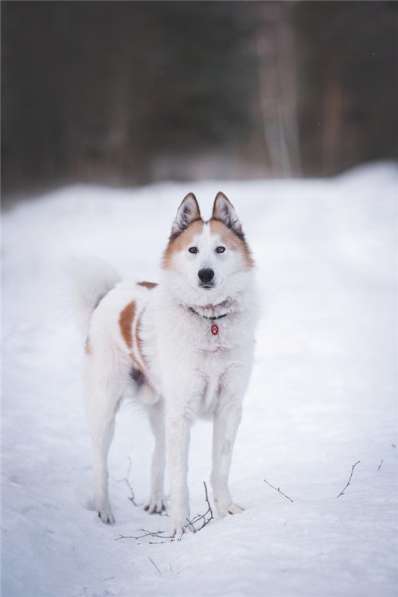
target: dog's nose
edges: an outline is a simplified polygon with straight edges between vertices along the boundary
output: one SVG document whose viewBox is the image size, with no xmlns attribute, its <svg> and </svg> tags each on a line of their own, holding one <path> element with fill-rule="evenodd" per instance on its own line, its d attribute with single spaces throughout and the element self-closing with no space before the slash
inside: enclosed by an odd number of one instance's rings
<svg viewBox="0 0 398 597">
<path fill-rule="evenodd" d="M 200 279 L 202 283 L 207 283 L 211 282 L 214 277 L 214 272 L 212 269 L 208 268 L 204 268 L 198 271 L 199 280 Z"/>
</svg>

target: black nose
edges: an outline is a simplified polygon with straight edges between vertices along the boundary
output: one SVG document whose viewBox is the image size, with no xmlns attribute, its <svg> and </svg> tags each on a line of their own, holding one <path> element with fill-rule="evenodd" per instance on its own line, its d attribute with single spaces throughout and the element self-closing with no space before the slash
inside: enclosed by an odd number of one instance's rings
<svg viewBox="0 0 398 597">
<path fill-rule="evenodd" d="M 205 268 L 198 271 L 198 276 L 202 283 L 209 283 L 214 277 L 214 271 L 209 268 Z"/>
</svg>

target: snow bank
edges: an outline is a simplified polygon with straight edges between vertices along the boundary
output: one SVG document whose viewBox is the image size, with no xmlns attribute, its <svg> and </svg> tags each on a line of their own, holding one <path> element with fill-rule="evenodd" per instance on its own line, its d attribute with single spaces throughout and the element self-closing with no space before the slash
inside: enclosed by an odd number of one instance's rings
<svg viewBox="0 0 398 597">
<path fill-rule="evenodd" d="M 397 228 L 398 168 L 384 164 L 360 169 L 332 180 L 227 182 L 155 185 L 138 190 L 116 190 L 79 186 L 65 188 L 16 207 L 4 216 L 3 297 L 3 593 L 5 597 L 59 597 L 218 596 L 319 597 L 395 595 L 398 580 L 397 553 L 398 440 L 397 435 Z M 146 497 L 152 438 L 141 411 L 129 402 L 122 408 L 111 458 L 111 491 L 117 523 L 113 528 L 102 525 L 87 507 L 90 494 L 91 460 L 80 387 L 81 339 L 74 322 L 71 295 L 64 267 L 71 257 L 94 256 L 107 260 L 126 276 L 156 277 L 159 260 L 178 201 L 192 189 L 208 213 L 215 193 L 222 188 L 238 209 L 258 264 L 258 277 L 263 299 L 263 316 L 258 332 L 256 362 L 234 458 L 232 488 L 237 501 L 247 506 L 243 515 L 218 520 L 179 543 L 152 545 L 143 540 L 115 540 L 121 535 L 135 535 L 140 528 L 166 529 L 167 518 L 151 517 L 130 502 L 126 477 L 130 456 L 133 464 L 129 476 L 139 503 Z M 190 481 L 194 513 L 204 509 L 202 480 L 209 477 L 211 428 L 199 422 L 193 430 Z M 353 464 L 359 460 L 345 495 L 336 498 L 348 479 Z M 266 484 L 264 478 L 291 498 L 292 502 Z"/>
</svg>

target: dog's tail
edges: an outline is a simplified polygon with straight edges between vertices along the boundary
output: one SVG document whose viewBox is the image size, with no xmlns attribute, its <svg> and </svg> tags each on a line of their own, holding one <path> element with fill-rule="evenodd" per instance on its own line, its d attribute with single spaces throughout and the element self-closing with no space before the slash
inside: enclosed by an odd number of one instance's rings
<svg viewBox="0 0 398 597">
<path fill-rule="evenodd" d="M 92 313 L 100 301 L 121 279 L 119 274 L 110 264 L 97 258 L 72 258 L 65 266 L 65 270 L 69 279 L 71 288 L 70 294 L 73 310 L 82 334 L 86 336 L 88 329 L 90 320 Z"/>
</svg>

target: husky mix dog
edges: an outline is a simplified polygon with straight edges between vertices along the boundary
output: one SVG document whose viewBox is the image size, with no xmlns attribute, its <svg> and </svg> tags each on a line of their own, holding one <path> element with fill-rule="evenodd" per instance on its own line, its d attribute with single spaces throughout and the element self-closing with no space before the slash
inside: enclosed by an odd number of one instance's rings
<svg viewBox="0 0 398 597">
<path fill-rule="evenodd" d="M 231 498 L 228 482 L 233 447 L 242 412 L 242 400 L 248 383 L 253 361 L 254 333 L 257 312 L 254 285 L 254 263 L 234 207 L 222 192 L 215 197 L 211 220 L 203 221 L 195 195 L 189 193 L 179 207 L 163 257 L 159 283 L 149 282 L 121 282 L 104 294 L 106 283 L 91 310 L 86 345 L 86 383 L 89 421 L 94 450 L 95 500 L 98 515 L 104 523 L 113 523 L 114 519 L 108 495 L 107 457 L 114 430 L 115 413 L 126 388 L 130 386 L 147 411 L 155 439 L 152 463 L 150 496 L 145 508 L 151 513 L 161 513 L 164 508 L 164 471 L 167 458 L 170 496 L 169 511 L 172 535 L 179 539 L 186 529 L 189 516 L 189 498 L 187 480 L 190 427 L 197 417 L 213 419 L 213 444 L 211 481 L 215 505 L 219 515 L 236 514 L 244 509 Z"/>
</svg>

